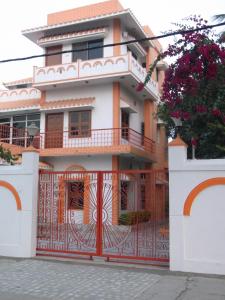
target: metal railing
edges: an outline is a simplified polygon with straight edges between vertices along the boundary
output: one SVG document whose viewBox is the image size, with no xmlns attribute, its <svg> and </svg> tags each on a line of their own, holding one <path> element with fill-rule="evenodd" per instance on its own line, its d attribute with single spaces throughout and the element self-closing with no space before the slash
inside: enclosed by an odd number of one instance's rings
<svg viewBox="0 0 225 300">
<path fill-rule="evenodd" d="M 53 131 L 49 131 L 38 133 L 34 138 L 30 137 L 26 128 L 20 129 L 12 127 L 5 125 L 0 125 L 0 143 L 7 143 L 16 145 L 24 147 L 28 147 L 32 143 L 34 147 L 42 149 L 59 148 L 75 148 L 98 147 L 106 147 L 124 145 L 130 145 L 134 147 L 151 153 L 155 153 L 155 142 L 136 131 L 130 128 L 122 128 L 100 129 L 95 129 L 79 131 L 78 130 L 60 131 L 59 130 Z"/>
</svg>

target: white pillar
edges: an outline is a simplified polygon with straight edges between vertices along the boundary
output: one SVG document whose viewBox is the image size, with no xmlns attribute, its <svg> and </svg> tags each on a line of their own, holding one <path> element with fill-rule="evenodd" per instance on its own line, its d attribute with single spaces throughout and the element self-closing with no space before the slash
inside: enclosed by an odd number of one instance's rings
<svg viewBox="0 0 225 300">
<path fill-rule="evenodd" d="M 36 237 L 37 229 L 37 212 L 38 190 L 39 164 L 39 154 L 37 150 L 32 147 L 28 147 L 22 154 L 22 168 L 26 175 L 25 181 L 27 177 L 26 190 L 22 194 L 22 209 L 21 214 L 22 212 L 21 225 L 21 236 L 22 240 L 21 242 L 22 250 L 20 256 L 25 257 L 32 257 L 36 255 L 36 243 L 37 235 Z"/>
<path fill-rule="evenodd" d="M 180 196 L 183 192 L 179 188 L 179 178 L 183 176 L 176 173 L 181 170 L 187 159 L 187 145 L 183 142 L 179 136 L 169 144 L 169 202 L 169 206 L 170 242 L 170 269 L 175 271 L 176 270 L 183 270 L 184 252 L 183 226 L 183 217 L 182 210 L 180 207 L 181 202 Z"/>
</svg>

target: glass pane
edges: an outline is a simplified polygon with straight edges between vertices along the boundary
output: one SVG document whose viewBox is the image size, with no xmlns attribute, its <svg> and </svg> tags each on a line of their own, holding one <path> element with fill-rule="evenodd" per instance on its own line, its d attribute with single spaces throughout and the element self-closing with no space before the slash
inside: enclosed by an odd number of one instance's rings
<svg viewBox="0 0 225 300">
<path fill-rule="evenodd" d="M 86 49 L 85 51 L 75 52 L 73 52 L 72 56 L 72 60 L 75 61 L 77 61 L 79 59 L 83 60 L 87 60 L 88 58 L 87 53 L 88 53 Z M 87 44 L 87 42 L 85 42 L 81 43 L 73 44 L 73 48 L 71 49 L 75 50 L 79 50 L 84 49 L 88 47 Z"/>
<path fill-rule="evenodd" d="M 103 57 L 103 48 L 93 49 L 90 48 L 99 47 L 103 46 L 103 39 L 100 40 L 92 41 L 88 42 L 88 48 L 89 46 L 88 55 L 88 59 L 92 59 L 101 58 Z"/>
<path fill-rule="evenodd" d="M 0 123 L 10 123 L 10 118 L 0 118 Z"/>
<path fill-rule="evenodd" d="M 26 126 L 26 122 L 13 122 L 13 127 L 18 128 L 25 128 Z"/>
<path fill-rule="evenodd" d="M 79 121 L 79 112 L 71 112 L 70 115 L 70 122 L 73 123 L 78 123 Z"/>
<path fill-rule="evenodd" d="M 29 126 L 33 123 L 35 123 L 35 126 L 39 128 L 40 128 L 40 121 L 28 121 L 27 124 L 27 126 Z"/>
<path fill-rule="evenodd" d="M 80 134 L 83 136 L 90 136 L 90 131 L 89 126 L 81 126 Z"/>
<path fill-rule="evenodd" d="M 40 120 L 40 114 L 29 114 L 31 115 L 27 115 L 27 119 L 28 121 L 35 120 Z"/>
<path fill-rule="evenodd" d="M 19 116 L 15 116 L 13 117 L 13 121 L 25 121 L 26 119 L 26 115 L 21 115 Z"/>
<path fill-rule="evenodd" d="M 90 112 L 88 111 L 83 111 L 85 112 L 81 112 L 81 122 L 89 122 L 90 118 Z"/>
<path fill-rule="evenodd" d="M 79 127 L 75 125 L 71 124 L 70 131 L 70 136 L 78 136 L 79 134 Z"/>
</svg>

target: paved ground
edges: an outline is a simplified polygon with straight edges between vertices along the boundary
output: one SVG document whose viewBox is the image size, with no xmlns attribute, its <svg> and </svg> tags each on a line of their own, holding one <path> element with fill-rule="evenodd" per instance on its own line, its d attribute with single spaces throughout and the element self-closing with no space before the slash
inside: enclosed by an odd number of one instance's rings
<svg viewBox="0 0 225 300">
<path fill-rule="evenodd" d="M 20 260 L 0 258 L 0 300 L 45 300 L 49 299 L 60 300 L 74 299 L 103 300 L 111 299 L 120 300 L 134 299 L 143 300 L 225 300 L 225 277 L 221 276 L 200 276 L 200 275 L 171 273 L 167 271 L 150 269 L 133 268 L 111 265 L 104 265 L 74 262 L 70 263 L 53 261 L 47 261 L 34 259 L 30 260 L 28 259 Z"/>
</svg>

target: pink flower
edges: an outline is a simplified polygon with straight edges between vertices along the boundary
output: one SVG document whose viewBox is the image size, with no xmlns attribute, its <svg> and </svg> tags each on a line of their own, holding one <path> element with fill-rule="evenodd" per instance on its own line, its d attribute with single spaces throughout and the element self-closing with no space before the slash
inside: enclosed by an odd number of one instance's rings
<svg viewBox="0 0 225 300">
<path fill-rule="evenodd" d="M 192 146 L 197 146 L 197 139 L 193 138 L 192 137 L 191 142 Z"/>
<path fill-rule="evenodd" d="M 221 112 L 218 108 L 214 108 L 214 110 L 213 108 L 211 112 L 213 116 L 217 117 L 221 116 Z"/>
<path fill-rule="evenodd" d="M 181 111 L 174 111 L 170 113 L 171 117 L 177 118 L 177 119 L 181 117 Z"/>
<path fill-rule="evenodd" d="M 136 90 L 138 92 L 142 91 L 144 88 L 145 84 L 141 82 L 140 82 L 137 87 Z"/>
<path fill-rule="evenodd" d="M 204 113 L 207 112 L 207 107 L 204 105 L 199 104 L 201 105 L 196 105 L 196 112 L 200 113 Z"/>
<path fill-rule="evenodd" d="M 190 118 L 190 113 L 188 112 L 182 112 L 182 116 L 184 120 L 189 120 Z"/>
</svg>

